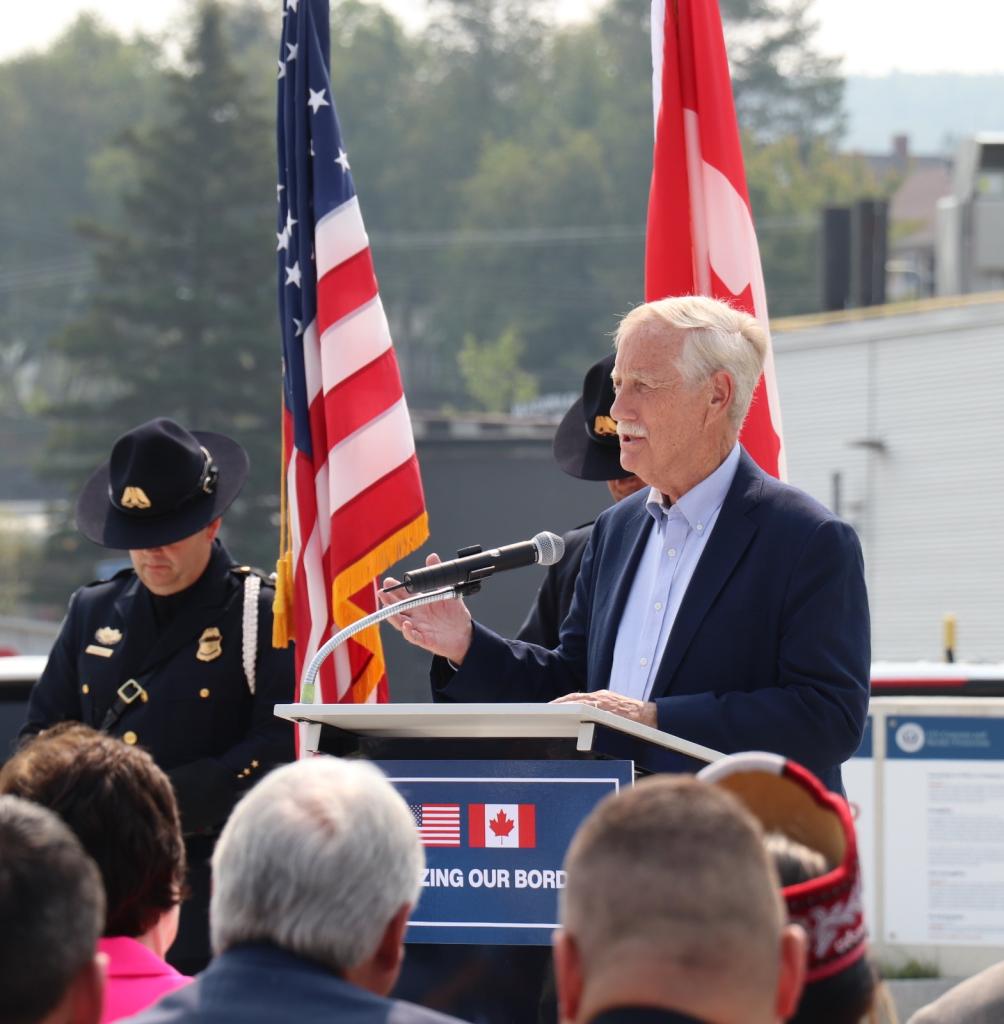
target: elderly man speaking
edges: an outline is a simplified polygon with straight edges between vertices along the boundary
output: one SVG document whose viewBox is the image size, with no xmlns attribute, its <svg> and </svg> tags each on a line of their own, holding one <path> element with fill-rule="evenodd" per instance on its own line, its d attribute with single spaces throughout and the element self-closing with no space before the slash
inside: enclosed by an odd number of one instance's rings
<svg viewBox="0 0 1004 1024">
<path fill-rule="evenodd" d="M 438 655 L 432 679 L 438 698 L 456 701 L 580 701 L 725 752 L 755 749 L 774 751 L 806 764 L 833 789 L 841 790 L 840 766 L 859 746 L 867 708 L 870 659 L 869 618 L 860 546 L 854 530 L 807 495 L 762 473 L 737 440 L 765 359 L 766 337 L 754 318 L 716 300 L 691 295 L 649 302 L 627 313 L 617 329 L 612 416 L 618 423 L 622 465 L 651 486 L 600 515 L 583 559 L 573 603 L 555 651 L 505 640 L 474 622 L 461 602 L 434 604 L 395 618 L 406 639 Z"/>
</svg>

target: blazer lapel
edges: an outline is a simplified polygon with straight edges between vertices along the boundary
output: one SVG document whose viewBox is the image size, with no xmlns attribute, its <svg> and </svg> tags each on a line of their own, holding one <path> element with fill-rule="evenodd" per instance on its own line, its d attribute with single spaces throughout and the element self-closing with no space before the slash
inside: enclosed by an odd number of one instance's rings
<svg viewBox="0 0 1004 1024">
<path fill-rule="evenodd" d="M 590 634 L 599 629 L 598 672 L 590 677 L 588 685 L 591 690 L 609 686 L 614 651 L 619 625 L 624 612 L 632 584 L 648 540 L 653 521 L 647 510 L 645 502 L 641 501 L 613 541 L 611 554 L 606 556 L 613 566 L 621 567 L 619 575 L 614 578 L 612 587 L 605 593 L 597 592 L 594 601 L 594 614 L 597 599 L 603 608 L 596 621 L 590 628 Z M 596 566 L 597 580 L 602 581 L 604 575 L 601 567 Z"/>
<path fill-rule="evenodd" d="M 712 534 L 693 574 L 673 626 L 651 693 L 652 698 L 665 695 L 688 648 L 716 598 L 756 533 L 757 527 L 748 517 L 748 512 L 759 500 L 763 484 L 761 472 L 743 449 L 735 478 L 722 506 Z"/>
</svg>

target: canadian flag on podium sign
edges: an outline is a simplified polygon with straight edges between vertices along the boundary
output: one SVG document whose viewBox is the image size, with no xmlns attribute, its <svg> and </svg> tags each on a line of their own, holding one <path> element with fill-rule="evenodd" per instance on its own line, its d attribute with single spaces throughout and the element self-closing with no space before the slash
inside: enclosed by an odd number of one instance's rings
<svg viewBox="0 0 1004 1024">
<path fill-rule="evenodd" d="M 469 804 L 468 808 L 469 816 L 469 846 L 473 848 L 536 848 L 535 804 Z"/>
<path fill-rule="evenodd" d="M 720 15 L 717 0 L 653 0 L 651 8 L 655 142 L 646 239 L 645 295 L 648 301 L 674 295 L 701 294 L 721 299 L 754 315 L 766 331 L 768 319 L 764 282 L 750 204 Z M 741 436 L 742 444 L 764 470 L 783 479 L 786 475 L 779 400 L 771 349 Z"/>
</svg>

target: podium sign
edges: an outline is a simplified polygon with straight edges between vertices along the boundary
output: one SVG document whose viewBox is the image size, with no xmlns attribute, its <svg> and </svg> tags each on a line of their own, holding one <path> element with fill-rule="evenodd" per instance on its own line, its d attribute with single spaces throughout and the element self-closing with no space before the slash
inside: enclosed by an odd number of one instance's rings
<svg viewBox="0 0 1004 1024">
<path fill-rule="evenodd" d="M 603 797 L 633 783 L 632 761 L 424 761 L 376 761 L 410 806 L 425 849 L 427 865 L 422 893 L 408 928 L 406 942 L 547 946 L 557 922 L 557 894 L 564 885 L 563 859 L 577 827 Z"/>
</svg>

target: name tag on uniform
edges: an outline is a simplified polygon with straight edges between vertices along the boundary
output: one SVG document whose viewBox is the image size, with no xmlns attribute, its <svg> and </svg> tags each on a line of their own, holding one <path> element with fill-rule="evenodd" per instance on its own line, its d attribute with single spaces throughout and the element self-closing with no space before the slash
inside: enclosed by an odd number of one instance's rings
<svg viewBox="0 0 1004 1024">
<path fill-rule="evenodd" d="M 114 654 L 114 650 L 106 647 L 102 647 L 95 644 L 89 644 L 85 649 L 85 653 L 102 657 L 109 658 Z"/>
</svg>

